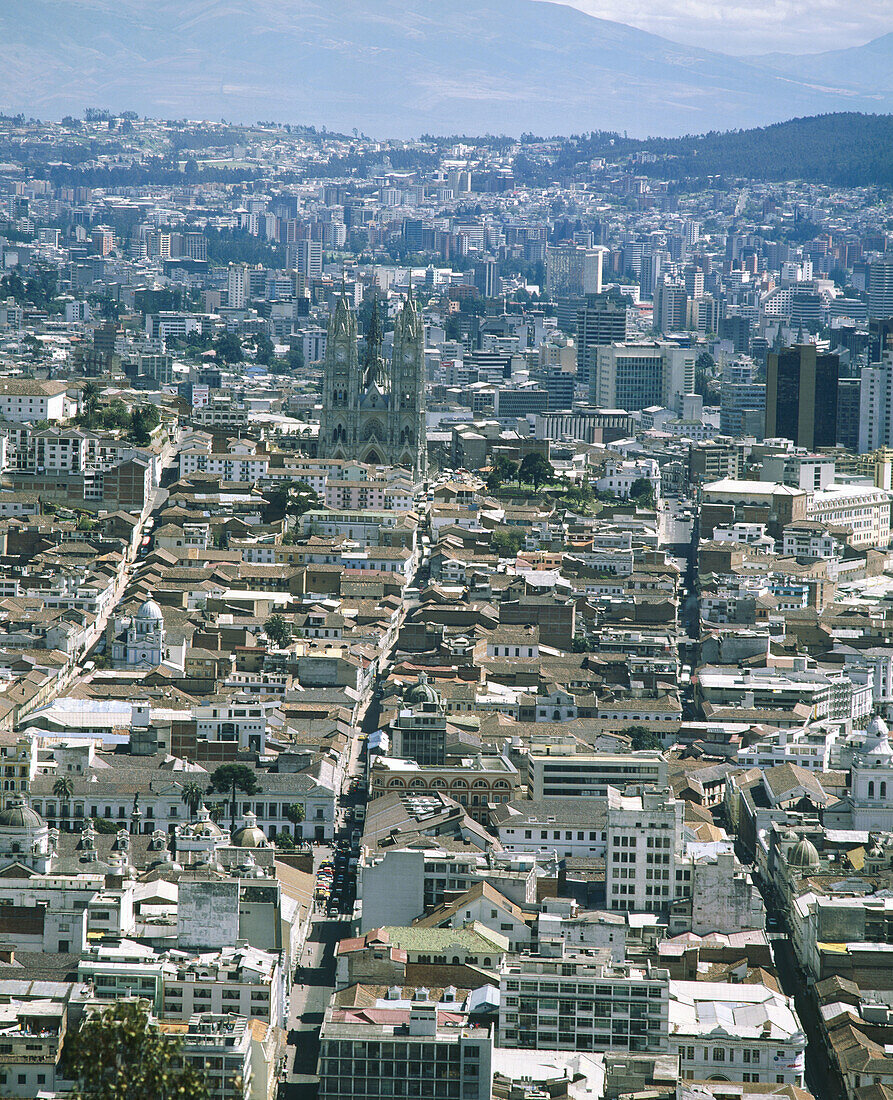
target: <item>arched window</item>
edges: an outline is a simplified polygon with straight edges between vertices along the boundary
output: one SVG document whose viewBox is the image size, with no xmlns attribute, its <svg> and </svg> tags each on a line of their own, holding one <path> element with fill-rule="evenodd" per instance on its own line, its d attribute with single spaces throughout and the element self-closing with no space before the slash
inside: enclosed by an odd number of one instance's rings
<svg viewBox="0 0 893 1100">
<path fill-rule="evenodd" d="M 874 787 L 875 789 L 874 781 L 869 781 L 868 786 L 868 799 L 874 799 L 875 795 L 874 794 Z"/>
<path fill-rule="evenodd" d="M 410 786 L 412 788 L 426 788 L 426 782 L 422 779 L 412 779 Z"/>
<path fill-rule="evenodd" d="M 467 782 L 461 779 L 457 779 L 452 781 L 452 787 L 456 789 L 467 789 Z"/>
<path fill-rule="evenodd" d="M 431 781 L 430 785 L 431 789 L 445 789 L 447 785 L 443 779 L 436 778 Z"/>
<path fill-rule="evenodd" d="M 886 785 L 886 781 L 881 781 L 879 787 L 879 796 L 881 799 L 885 799 L 887 794 Z"/>
<path fill-rule="evenodd" d="M 487 781 L 483 780 L 476 780 L 473 784 L 473 788 L 478 789 L 482 788 L 486 788 L 488 785 Z"/>
<path fill-rule="evenodd" d="M 404 785 L 402 779 L 390 779 L 388 786 L 391 788 L 403 788 Z"/>
</svg>

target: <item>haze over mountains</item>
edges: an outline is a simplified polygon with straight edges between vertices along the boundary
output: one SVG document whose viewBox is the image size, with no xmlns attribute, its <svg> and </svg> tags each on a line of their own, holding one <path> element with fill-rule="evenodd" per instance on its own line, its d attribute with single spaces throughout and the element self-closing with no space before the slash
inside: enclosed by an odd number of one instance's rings
<svg viewBox="0 0 893 1100">
<path fill-rule="evenodd" d="M 454 0 L 449 6 L 427 0 L 115 0 L 7 0 L 0 8 L 0 109 L 48 117 L 80 112 L 89 105 L 165 117 L 288 121 L 385 136 L 408 136 L 421 133 L 564 133 L 602 129 L 668 135 L 759 125 L 795 116 L 835 111 L 888 112 L 893 106 L 893 34 L 856 49 L 806 57 L 779 55 L 742 59 L 678 44 L 616 22 L 593 18 L 571 8 L 525 0 Z"/>
</svg>

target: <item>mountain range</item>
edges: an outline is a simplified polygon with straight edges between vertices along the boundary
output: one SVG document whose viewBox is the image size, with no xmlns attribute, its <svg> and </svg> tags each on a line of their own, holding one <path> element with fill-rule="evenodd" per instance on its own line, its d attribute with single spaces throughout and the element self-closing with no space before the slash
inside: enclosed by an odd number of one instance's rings
<svg viewBox="0 0 893 1100">
<path fill-rule="evenodd" d="M 854 49 L 800 57 L 785 55 L 739 58 L 679 44 L 617 22 L 594 18 L 570 7 L 527 0 L 249 0 L 5 0 L 0 9 L 0 110 L 54 118 L 92 106 L 169 118 L 291 122 L 398 137 L 429 133 L 563 134 L 597 129 L 668 135 L 763 125 L 795 116 L 840 111 L 887 112 L 893 108 L 893 33 Z"/>
</svg>

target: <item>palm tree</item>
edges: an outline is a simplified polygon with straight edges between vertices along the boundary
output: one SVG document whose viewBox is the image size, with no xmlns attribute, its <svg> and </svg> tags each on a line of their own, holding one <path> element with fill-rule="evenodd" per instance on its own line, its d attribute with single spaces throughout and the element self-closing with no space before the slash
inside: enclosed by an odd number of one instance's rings
<svg viewBox="0 0 893 1100">
<path fill-rule="evenodd" d="M 195 782 L 190 782 L 185 784 L 181 792 L 181 801 L 188 807 L 190 815 L 190 820 L 194 819 L 195 814 L 203 799 L 204 793 L 204 788 Z"/>
<path fill-rule="evenodd" d="M 294 836 L 297 841 L 298 838 L 298 827 L 305 819 L 305 808 L 303 804 L 295 803 L 287 806 L 285 810 L 285 815 L 294 827 Z"/>
<path fill-rule="evenodd" d="M 65 804 L 60 810 L 60 817 L 66 825 L 70 816 L 70 807 L 69 802 L 73 795 L 74 789 L 72 778 L 65 776 L 57 779 L 53 787 L 53 794 Z"/>
</svg>

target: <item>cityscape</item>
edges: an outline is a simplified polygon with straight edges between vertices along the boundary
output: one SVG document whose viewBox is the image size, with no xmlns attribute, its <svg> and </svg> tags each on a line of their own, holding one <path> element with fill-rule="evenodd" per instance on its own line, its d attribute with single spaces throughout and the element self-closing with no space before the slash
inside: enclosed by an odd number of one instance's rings
<svg viewBox="0 0 893 1100">
<path fill-rule="evenodd" d="M 867 114 L 852 111 L 794 116 L 782 101 L 762 123 L 651 137 L 610 128 L 538 133 L 408 132 L 419 115 L 395 116 L 391 135 L 318 122 L 172 118 L 113 105 L 58 112 L 3 107 L 0 124 L 0 1099 L 96 1100 L 891 1100 L 893 1091 L 893 718 L 893 115 Z M 845 88 L 830 60 L 818 78 Z"/>
</svg>

